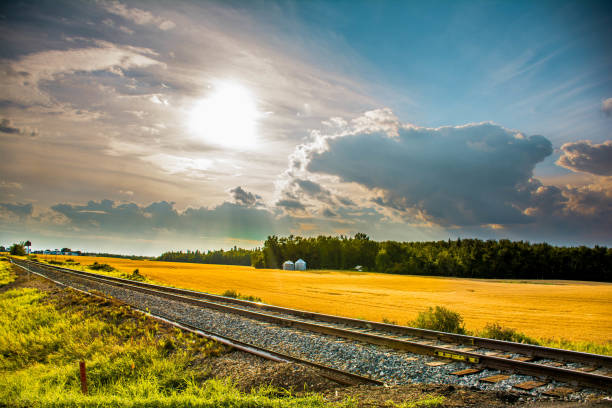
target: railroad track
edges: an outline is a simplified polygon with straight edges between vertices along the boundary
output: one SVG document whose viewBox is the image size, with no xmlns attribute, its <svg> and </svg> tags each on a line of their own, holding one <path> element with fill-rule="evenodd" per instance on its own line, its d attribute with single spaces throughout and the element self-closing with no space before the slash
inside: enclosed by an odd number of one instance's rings
<svg viewBox="0 0 612 408">
<path fill-rule="evenodd" d="M 29 261 L 13 259 L 19 266 L 51 271 L 128 289 L 200 307 L 238 315 L 261 321 L 385 347 L 396 350 L 435 357 L 439 360 L 432 363 L 442 365 L 449 361 L 464 362 L 473 367 L 453 373 L 457 375 L 476 375 L 485 368 L 538 377 L 538 381 L 530 381 L 520 385 L 525 391 L 546 385 L 550 379 L 570 384 L 574 387 L 590 387 L 612 392 L 612 357 L 496 340 L 440 332 L 290 309 L 189 290 L 168 287 L 101 275 Z M 503 380 L 505 375 L 488 378 L 491 382 Z M 362 376 L 365 383 L 368 379 Z"/>
<path fill-rule="evenodd" d="M 321 376 L 344 385 L 349 385 L 368 384 L 382 386 L 384 382 L 371 378 L 338 369 L 269 349 L 250 344 L 228 336 L 201 329 L 193 325 L 183 322 L 179 322 L 132 306 L 133 309 L 155 319 L 178 328 L 226 345 L 238 350 L 261 357 L 265 359 L 278 362 L 293 363 L 315 368 Z M 87 294 L 93 296 L 99 297 L 100 295 L 74 287 L 63 282 L 58 281 L 47 276 L 33 269 L 65 269 L 67 270 L 62 272 L 82 272 L 42 264 L 10 258 L 12 263 L 31 273 L 33 273 L 58 285 L 68 287 Z"/>
</svg>

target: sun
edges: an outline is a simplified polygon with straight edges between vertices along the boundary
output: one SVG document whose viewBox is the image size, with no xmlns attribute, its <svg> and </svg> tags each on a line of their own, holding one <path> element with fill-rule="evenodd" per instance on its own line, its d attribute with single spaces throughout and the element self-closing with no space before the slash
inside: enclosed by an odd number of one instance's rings
<svg viewBox="0 0 612 408">
<path fill-rule="evenodd" d="M 240 84 L 233 82 L 222 82 L 215 86 L 213 93 L 209 96 L 197 102 L 189 114 L 188 125 L 189 130 L 195 135 L 203 138 L 210 143 L 225 147 L 237 149 L 245 149 L 252 148 L 257 142 L 257 121 L 259 114 L 254 97 L 248 89 Z"/>
</svg>

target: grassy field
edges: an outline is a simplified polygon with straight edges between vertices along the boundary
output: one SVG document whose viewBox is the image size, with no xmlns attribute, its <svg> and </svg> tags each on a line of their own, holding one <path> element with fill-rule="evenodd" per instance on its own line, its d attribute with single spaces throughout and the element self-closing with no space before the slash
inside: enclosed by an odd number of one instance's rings
<svg viewBox="0 0 612 408">
<path fill-rule="evenodd" d="M 13 274 L 11 273 L 10 269 L 10 265 L 6 259 L 5 257 L 0 257 L 0 287 L 9 283 L 13 282 L 15 278 Z"/>
<path fill-rule="evenodd" d="M 275 407 L 319 407 L 328 406 L 322 397 L 315 394 L 292 398 L 286 391 L 264 386 L 249 393 L 241 392 L 228 380 L 207 378 L 208 373 L 195 362 L 225 351 L 219 344 L 190 335 L 181 336 L 179 331 L 160 330 L 155 322 L 124 307 L 101 300 L 92 299 L 77 293 L 67 294 L 58 302 L 48 302 L 44 293 L 36 289 L 25 288 L 8 291 L 0 294 L 0 390 L 0 405 L 18 407 Z M 78 378 L 78 363 L 81 359 L 87 361 L 89 395 L 82 395 Z M 336 407 L 351 406 L 351 403 L 339 403 Z"/>
<path fill-rule="evenodd" d="M 571 281 L 547 281 L 487 280 L 410 276 L 370 273 L 314 270 L 305 272 L 256 269 L 249 267 L 144 261 L 114 258 L 71 257 L 82 265 L 91 264 L 95 261 L 112 265 L 122 273 L 132 273 L 135 268 L 143 275 L 156 282 L 215 293 L 221 293 L 230 290 L 261 298 L 264 302 L 282 306 L 379 321 L 385 319 L 403 324 L 413 320 L 419 312 L 430 306 L 444 306 L 460 313 L 464 317 L 467 330 L 479 331 L 488 323 L 497 322 L 503 326 L 515 328 L 531 337 L 549 339 L 564 339 L 576 342 L 594 342 L 609 345 L 612 340 L 612 284 L 606 283 Z M 45 258 L 60 261 L 70 257 L 48 256 Z"/>
</svg>

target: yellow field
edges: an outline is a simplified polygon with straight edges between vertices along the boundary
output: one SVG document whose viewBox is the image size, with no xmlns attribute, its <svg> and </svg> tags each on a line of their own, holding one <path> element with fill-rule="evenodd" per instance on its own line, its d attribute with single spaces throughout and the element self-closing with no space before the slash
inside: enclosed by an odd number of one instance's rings
<svg viewBox="0 0 612 408">
<path fill-rule="evenodd" d="M 220 293 L 231 288 L 243 294 L 260 297 L 264 302 L 281 306 L 379 321 L 385 318 L 404 324 L 416 317 L 417 313 L 430 306 L 445 306 L 460 313 L 464 317 L 467 328 L 471 330 L 481 329 L 486 323 L 497 322 L 536 338 L 563 338 L 574 341 L 588 341 L 601 343 L 612 341 L 612 284 L 574 281 L 510 281 L 408 276 L 370 273 L 331 271 L 285 271 L 236 266 L 212 265 L 131 260 L 115 258 L 50 256 L 46 258 L 60 260 L 71 258 L 85 266 L 94 262 L 107 263 L 124 272 L 131 272 L 138 267 L 140 273 L 159 283 L 214 293 Z"/>
</svg>

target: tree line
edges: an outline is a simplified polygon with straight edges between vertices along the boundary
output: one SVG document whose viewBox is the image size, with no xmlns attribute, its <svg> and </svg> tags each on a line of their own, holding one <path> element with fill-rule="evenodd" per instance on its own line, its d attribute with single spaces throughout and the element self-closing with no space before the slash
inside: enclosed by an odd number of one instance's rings
<svg viewBox="0 0 612 408">
<path fill-rule="evenodd" d="M 155 260 L 161 261 L 180 262 L 186 262 L 210 264 L 240 265 L 247 266 L 251 265 L 253 255 L 261 251 L 259 249 L 251 250 L 234 247 L 229 250 L 211 250 L 204 252 L 198 250 L 194 251 L 187 250 L 186 252 L 180 251 L 173 251 L 165 252 Z"/>
<path fill-rule="evenodd" d="M 341 236 L 320 236 L 306 238 L 292 235 L 285 237 L 269 236 L 264 243 L 263 248 L 249 249 L 234 247 L 230 250 L 188 251 L 169 251 L 154 259 L 162 261 L 253 266 L 257 268 L 280 268 L 285 260 L 305 259 L 309 269 L 328 269 L 353 270 L 357 267 L 362 270 L 396 274 L 429 275 L 475 278 L 536 279 L 556 279 L 612 282 L 612 248 L 600 246 L 590 247 L 583 246 L 573 247 L 553 246 L 546 243 L 532 243 L 524 241 L 464 239 L 421 242 L 373 241 L 366 234 L 358 233 L 353 237 Z M 26 255 L 25 247 L 32 244 L 27 241 L 6 248 L 14 255 Z M 133 259 L 151 259 L 147 257 L 122 256 Z M 94 255 L 118 256 L 98 253 Z"/>
<path fill-rule="evenodd" d="M 291 235 L 287 237 L 268 236 L 261 251 L 255 251 L 252 256 L 252 266 L 266 268 L 279 268 L 285 260 L 294 260 L 301 258 L 307 261 L 309 269 L 354 269 L 359 265 L 365 270 L 396 274 L 429 275 L 475 278 L 560 279 L 599 281 L 612 282 L 612 248 L 597 246 L 592 248 L 584 246 L 574 247 L 553 246 L 546 243 L 530 243 L 525 241 L 464 239 L 423 242 L 372 241 L 366 234 L 359 233 L 352 237 L 341 237 L 322 236 L 307 238 Z"/>
</svg>

